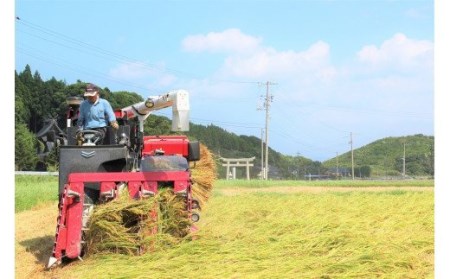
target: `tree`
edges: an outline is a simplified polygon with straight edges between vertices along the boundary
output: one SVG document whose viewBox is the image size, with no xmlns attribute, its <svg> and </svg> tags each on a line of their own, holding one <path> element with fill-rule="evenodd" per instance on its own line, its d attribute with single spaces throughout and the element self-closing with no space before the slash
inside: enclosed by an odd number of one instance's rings
<svg viewBox="0 0 450 279">
<path fill-rule="evenodd" d="M 29 111 L 27 110 L 23 101 L 22 98 L 16 95 L 15 98 L 15 122 L 18 123 L 27 123 L 27 121 L 29 118 Z"/>
<path fill-rule="evenodd" d="M 29 104 L 31 98 L 31 94 L 26 86 L 24 85 L 16 71 L 15 76 L 15 121 L 17 122 L 24 123 L 28 124 L 31 114 Z"/>
<path fill-rule="evenodd" d="M 154 115 L 151 115 L 145 120 L 144 125 L 144 134 L 147 135 L 166 135 L 171 133 L 171 124 L 170 120 L 165 117 L 158 116 Z"/>
<path fill-rule="evenodd" d="M 359 166 L 361 167 L 356 167 L 354 171 L 355 171 L 355 176 L 363 178 L 367 178 L 371 176 L 371 167 L 369 166 Z"/>
<path fill-rule="evenodd" d="M 25 170 L 34 170 L 36 164 L 38 160 L 36 149 L 38 143 L 36 138 L 33 133 L 29 131 L 26 125 L 22 123 L 16 123 L 15 128 L 15 169 L 20 171 Z"/>
<path fill-rule="evenodd" d="M 115 92 L 111 95 L 109 101 L 114 110 L 115 109 L 120 109 L 143 101 L 143 98 L 139 95 L 137 93 L 133 93 L 125 91 L 118 91 L 120 92 Z"/>
</svg>

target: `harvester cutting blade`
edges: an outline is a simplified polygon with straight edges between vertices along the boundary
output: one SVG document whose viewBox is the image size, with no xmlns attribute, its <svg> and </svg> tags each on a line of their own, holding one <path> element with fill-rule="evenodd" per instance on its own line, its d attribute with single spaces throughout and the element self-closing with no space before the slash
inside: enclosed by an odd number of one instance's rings
<svg viewBox="0 0 450 279">
<path fill-rule="evenodd" d="M 58 261 L 57 258 L 53 257 L 50 257 L 47 265 L 47 269 L 50 269 L 52 267 L 56 264 L 57 264 Z"/>
</svg>

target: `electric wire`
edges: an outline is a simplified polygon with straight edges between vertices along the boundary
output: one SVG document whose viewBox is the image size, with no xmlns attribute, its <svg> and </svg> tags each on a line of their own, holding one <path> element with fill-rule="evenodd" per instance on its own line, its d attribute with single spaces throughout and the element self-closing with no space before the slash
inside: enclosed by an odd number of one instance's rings
<svg viewBox="0 0 450 279">
<path fill-rule="evenodd" d="M 31 33 L 19 29 L 19 31 L 23 33 L 57 45 L 72 49 L 92 55 L 101 55 L 100 57 L 109 61 L 112 59 L 121 63 L 133 64 L 148 70 L 158 71 L 164 73 L 170 73 L 175 75 L 197 79 L 203 79 L 200 77 L 192 73 L 171 68 L 159 66 L 160 65 L 140 61 L 124 55 L 113 52 L 71 37 L 65 35 L 22 19 L 17 21 L 28 27 L 35 30 L 64 41 L 76 45 L 77 47 L 69 45 Z M 218 79 L 209 79 L 213 82 L 222 83 L 247 84 L 256 84 L 256 81 L 246 81 Z"/>
<path fill-rule="evenodd" d="M 113 60 L 122 63 L 134 64 L 148 70 L 173 74 L 177 76 L 187 77 L 197 79 L 202 79 L 201 77 L 187 72 L 150 63 L 146 63 L 121 54 L 116 53 L 54 31 L 22 19 L 18 19 L 19 25 L 18 31 L 24 34 L 52 44 L 83 53 L 96 56 L 109 61 Z M 55 59 L 51 54 L 47 54 L 34 48 L 24 45 L 20 42 L 17 49 L 21 53 L 50 64 L 67 69 L 73 72 L 88 74 L 112 81 L 120 84 L 147 91 L 148 87 L 130 83 L 80 66 L 68 61 L 65 61 L 59 58 Z M 368 114 L 386 114 L 399 115 L 405 117 L 428 117 L 433 114 L 426 112 L 412 112 L 390 111 L 378 109 L 356 108 L 350 108 L 336 105 L 328 106 L 308 103 L 298 107 L 307 107 L 313 111 L 309 112 L 299 110 L 300 113 L 307 114 L 323 113 L 325 111 L 352 112 L 350 113 L 358 112 Z M 204 119 L 202 118 L 191 118 L 202 123 L 220 124 L 222 126 L 251 129 L 262 129 L 261 125 L 245 123 L 230 122 Z M 284 131 L 288 129 L 279 129 L 283 127 L 279 127 L 271 130 L 294 143 L 302 145 L 305 149 L 312 150 L 322 150 L 325 148 L 308 144 Z M 216 79 L 207 79 L 213 83 L 255 84 L 262 88 L 263 83 L 255 81 L 247 81 Z M 350 132 L 335 127 L 316 118 L 315 121 L 324 127 L 343 133 L 348 133 Z M 298 119 L 298 116 L 293 118 L 286 110 L 273 106 L 278 115 L 284 115 L 286 119 Z M 21 25 L 38 32 L 39 34 L 31 33 L 21 28 Z M 286 100 L 282 94 L 276 94 L 282 99 Z M 292 99 L 287 101 L 292 105 Z M 314 106 L 318 109 L 313 110 Z"/>
</svg>

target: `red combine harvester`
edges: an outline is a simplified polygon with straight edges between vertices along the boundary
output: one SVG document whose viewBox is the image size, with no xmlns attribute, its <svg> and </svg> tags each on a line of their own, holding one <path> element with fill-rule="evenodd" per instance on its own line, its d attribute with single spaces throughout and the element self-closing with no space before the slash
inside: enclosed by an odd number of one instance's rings
<svg viewBox="0 0 450 279">
<path fill-rule="evenodd" d="M 199 202 L 192 197 L 192 184 L 188 162 L 200 160 L 200 147 L 198 142 L 190 142 L 186 136 L 144 136 L 144 122 L 151 112 L 172 106 L 172 131 L 189 131 L 189 93 L 183 90 L 175 90 L 159 96 L 150 96 L 145 101 L 114 111 L 120 126 L 117 132 L 109 126 L 102 145 L 96 145 L 101 134 L 94 130 L 79 131 L 76 125 L 78 111 L 82 98 L 72 97 L 68 99 L 67 125 L 64 143 L 59 148 L 59 211 L 55 239 L 52 254 L 48 261 L 47 268 L 55 266 L 66 260 L 81 258 L 86 250 L 84 236 L 90 216 L 95 205 L 114 200 L 125 187 L 131 199 L 138 199 L 153 196 L 162 188 L 172 188 L 174 193 L 182 196 L 185 201 L 187 211 L 193 223 L 199 220 Z"/>
</svg>

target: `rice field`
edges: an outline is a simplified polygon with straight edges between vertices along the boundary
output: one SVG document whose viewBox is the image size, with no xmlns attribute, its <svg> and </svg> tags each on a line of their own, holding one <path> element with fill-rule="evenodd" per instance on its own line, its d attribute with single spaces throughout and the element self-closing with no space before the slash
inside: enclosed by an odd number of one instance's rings
<svg viewBox="0 0 450 279">
<path fill-rule="evenodd" d="M 56 224 L 56 206 L 53 202 L 47 208 L 40 206 L 36 209 L 16 213 L 16 278 L 325 278 L 434 278 L 434 196 L 432 181 L 425 185 L 411 185 L 404 181 L 402 185 L 393 184 L 352 186 L 349 191 L 340 191 L 334 186 L 291 183 L 274 181 L 262 186 L 258 181 L 249 182 L 245 181 L 219 181 L 214 184 L 212 194 L 203 208 L 197 234 L 169 247 L 139 256 L 112 254 L 93 254 L 80 261 L 48 271 L 43 268 L 50 253 Z M 322 187 L 328 191 L 291 191 L 308 187 Z M 39 219 L 39 226 L 29 227 L 35 219 Z M 365 191 L 370 187 L 378 187 L 379 191 Z"/>
</svg>

